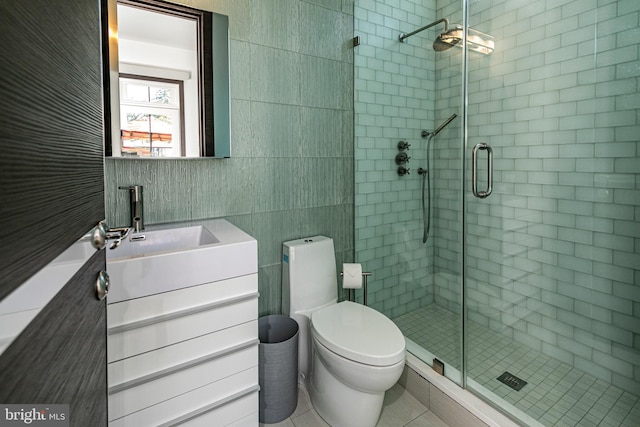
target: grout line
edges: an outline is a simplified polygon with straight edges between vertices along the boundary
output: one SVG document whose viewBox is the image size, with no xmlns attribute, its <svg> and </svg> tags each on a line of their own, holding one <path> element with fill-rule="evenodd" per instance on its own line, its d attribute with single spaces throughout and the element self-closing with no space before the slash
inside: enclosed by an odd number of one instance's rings
<svg viewBox="0 0 640 427">
<path fill-rule="evenodd" d="M 508 402 L 514 407 L 535 416 L 557 417 L 557 413 L 561 413 L 556 422 L 575 425 L 588 418 L 598 418 L 601 422 L 609 416 L 623 419 L 627 422 L 640 423 L 640 414 L 633 414 L 634 404 L 640 404 L 640 398 L 622 390 L 574 367 L 543 354 L 527 348 L 511 338 L 489 330 L 481 325 L 471 322 L 469 339 L 470 347 L 475 349 L 469 358 L 480 362 L 469 371 L 483 373 L 472 377 L 494 394 Z M 448 346 L 446 341 L 457 338 L 456 327 L 457 323 L 448 318 L 456 316 L 444 308 L 432 304 L 393 319 L 407 337 L 454 367 L 451 357 L 451 352 L 457 353 L 458 345 Z M 494 381 L 495 372 L 509 371 L 528 382 L 522 393 L 514 391 Z M 607 395 L 609 391 L 617 396 L 615 402 L 608 402 Z M 605 415 L 601 413 L 602 404 L 609 409 Z M 458 360 L 455 353 L 453 361 Z M 432 325 L 426 329 L 425 324 Z"/>
</svg>

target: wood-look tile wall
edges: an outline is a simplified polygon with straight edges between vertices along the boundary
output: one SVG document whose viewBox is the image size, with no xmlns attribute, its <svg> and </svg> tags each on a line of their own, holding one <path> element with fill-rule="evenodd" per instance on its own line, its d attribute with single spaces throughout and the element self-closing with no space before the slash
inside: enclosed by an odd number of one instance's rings
<svg viewBox="0 0 640 427">
<path fill-rule="evenodd" d="M 143 160 L 108 158 L 106 162 L 106 199 L 108 224 L 114 226 L 128 223 L 128 195 L 117 186 L 133 184 L 144 185 L 145 224 L 153 224 L 224 217 L 255 237 L 259 243 L 260 315 L 279 313 L 281 304 L 281 246 L 284 241 L 322 233 L 334 239 L 339 263 L 353 261 L 353 47 L 353 0 L 308 1 L 288 0 L 275 3 L 258 0 L 200 2 L 195 6 L 230 15 L 231 100 L 231 159 Z"/>
</svg>

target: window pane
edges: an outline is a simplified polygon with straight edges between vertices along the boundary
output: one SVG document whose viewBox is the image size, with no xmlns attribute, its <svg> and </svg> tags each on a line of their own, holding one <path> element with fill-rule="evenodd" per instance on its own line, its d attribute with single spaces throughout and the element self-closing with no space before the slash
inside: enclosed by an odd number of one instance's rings
<svg viewBox="0 0 640 427">
<path fill-rule="evenodd" d="M 125 88 L 123 96 L 125 101 L 145 102 L 149 102 L 149 87 L 146 85 L 142 85 L 129 83 L 125 83 Z"/>
<path fill-rule="evenodd" d="M 121 120 L 121 126 L 122 152 L 123 156 L 162 157 L 175 157 L 181 155 L 181 146 L 179 132 L 179 113 L 175 111 L 164 113 L 162 108 L 123 106 L 124 111 Z"/>
<path fill-rule="evenodd" d="M 121 120 L 121 152 L 123 156 L 156 157 L 177 157 L 184 156 L 181 125 L 180 85 L 172 82 L 159 82 L 141 79 L 127 78 L 120 78 L 121 96 L 120 104 Z"/>
<path fill-rule="evenodd" d="M 168 87 L 151 86 L 149 87 L 150 99 L 150 103 L 163 104 L 174 104 L 176 103 L 171 101 L 173 101 L 173 90 Z"/>
</svg>

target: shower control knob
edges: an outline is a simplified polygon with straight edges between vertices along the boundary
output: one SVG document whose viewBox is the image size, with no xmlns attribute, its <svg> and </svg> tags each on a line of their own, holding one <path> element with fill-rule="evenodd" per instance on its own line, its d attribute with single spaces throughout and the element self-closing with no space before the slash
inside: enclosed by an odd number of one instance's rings
<svg viewBox="0 0 640 427">
<path fill-rule="evenodd" d="M 401 176 L 407 175 L 410 174 L 410 169 L 407 168 L 403 166 L 399 166 L 397 170 L 398 175 Z"/>
<path fill-rule="evenodd" d="M 401 152 L 396 155 L 395 160 L 396 164 L 401 165 L 402 165 L 408 162 L 410 158 L 405 152 Z"/>
<path fill-rule="evenodd" d="M 407 141 L 402 141 L 402 140 L 398 142 L 398 150 L 403 151 L 407 149 L 409 149 L 410 145 Z"/>
</svg>

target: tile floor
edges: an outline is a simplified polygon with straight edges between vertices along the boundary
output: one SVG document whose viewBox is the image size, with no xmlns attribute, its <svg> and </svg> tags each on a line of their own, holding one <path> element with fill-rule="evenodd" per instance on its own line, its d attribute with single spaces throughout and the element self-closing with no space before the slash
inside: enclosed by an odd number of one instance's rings
<svg viewBox="0 0 640 427">
<path fill-rule="evenodd" d="M 386 393 L 383 409 L 377 427 L 448 427 L 443 421 L 430 411 L 400 385 L 397 384 Z M 299 390 L 298 405 L 291 417 L 279 423 L 273 424 L 260 424 L 260 426 L 277 427 L 326 427 L 330 426 L 316 413 L 312 406 L 307 391 L 301 386 Z"/>
<path fill-rule="evenodd" d="M 468 346 L 470 364 L 469 371 L 470 377 L 498 396 L 537 419 L 546 426 L 640 426 L 640 397 L 620 389 L 571 366 L 534 351 L 525 346 L 475 323 L 470 321 Z M 393 319 L 406 336 L 417 344 L 427 349 L 441 360 L 459 369 L 460 363 L 459 316 L 432 303 L 431 305 Z M 519 392 L 497 381 L 497 377 L 506 370 L 528 382 Z"/>
</svg>

